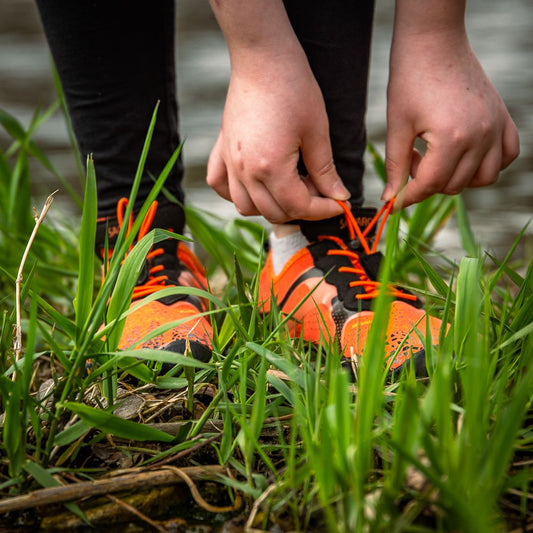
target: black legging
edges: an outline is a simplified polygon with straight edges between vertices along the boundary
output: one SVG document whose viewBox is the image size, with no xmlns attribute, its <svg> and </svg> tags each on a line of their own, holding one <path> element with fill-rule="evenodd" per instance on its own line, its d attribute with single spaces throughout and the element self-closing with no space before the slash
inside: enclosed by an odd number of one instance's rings
<svg viewBox="0 0 533 533">
<path fill-rule="evenodd" d="M 117 201 L 129 193 L 152 112 L 159 99 L 160 103 L 157 122 L 138 198 L 144 201 L 153 184 L 152 176 L 158 175 L 179 143 L 176 95 L 174 45 L 174 0 L 158 0 L 154 2 L 139 0 L 36 0 L 49 44 L 62 82 L 78 143 L 82 155 L 93 154 L 98 184 L 98 208 L 100 217 L 113 215 Z M 352 194 L 352 203 L 359 206 L 362 202 L 363 155 L 366 141 L 364 121 L 373 7 L 373 0 L 284 0 L 287 12 L 323 93 L 329 118 L 332 147 L 337 171 Z M 181 187 L 183 168 L 181 159 L 174 168 L 166 184 L 167 189 L 181 201 L 185 198 Z"/>
</svg>

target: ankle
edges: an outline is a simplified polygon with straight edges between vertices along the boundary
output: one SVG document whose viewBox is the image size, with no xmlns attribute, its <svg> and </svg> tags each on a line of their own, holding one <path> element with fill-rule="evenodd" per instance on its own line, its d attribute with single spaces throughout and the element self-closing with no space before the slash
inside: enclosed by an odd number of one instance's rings
<svg viewBox="0 0 533 533">
<path fill-rule="evenodd" d="M 279 274 L 289 259 L 296 253 L 303 248 L 307 246 L 309 242 L 301 232 L 299 226 L 295 225 L 277 225 L 272 228 L 272 232 L 270 238 L 270 245 L 272 256 L 272 265 L 275 275 Z"/>
</svg>

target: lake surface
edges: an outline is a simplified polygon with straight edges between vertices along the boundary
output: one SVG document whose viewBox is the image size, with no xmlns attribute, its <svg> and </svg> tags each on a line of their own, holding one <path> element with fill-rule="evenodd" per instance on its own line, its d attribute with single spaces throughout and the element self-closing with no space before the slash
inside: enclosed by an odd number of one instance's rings
<svg viewBox="0 0 533 533">
<path fill-rule="evenodd" d="M 485 248 L 495 251 L 499 256 L 505 253 L 511 241 L 533 215 L 533 8 L 531 0 L 473 0 L 468 3 L 467 25 L 472 44 L 482 63 L 507 105 L 519 129 L 521 141 L 521 156 L 509 169 L 503 172 L 496 186 L 467 192 L 465 198 L 475 233 Z M 190 201 L 226 218 L 237 216 L 232 204 L 220 199 L 205 184 L 205 165 L 219 128 L 229 73 L 229 60 L 223 39 L 210 11 L 207 1 L 195 0 L 177 0 L 177 49 L 181 134 L 185 138 L 186 186 Z M 27 125 L 37 106 L 47 106 L 56 99 L 50 70 L 49 53 L 43 36 L 35 6 L 31 0 L 0 0 L 0 107 L 10 112 Z M 393 0 L 378 1 L 376 11 L 368 108 L 368 137 L 383 154 L 385 135 L 385 94 L 393 9 Z M 58 112 L 36 132 L 35 139 L 62 174 L 77 184 L 76 170 L 62 117 Z M 32 172 L 36 197 L 43 197 L 58 186 L 55 179 L 36 166 Z M 440 235 L 437 246 L 456 258 L 461 255 L 452 221 Z M 366 194 L 369 206 L 378 204 L 382 185 L 373 174 L 370 165 L 366 182 Z M 533 227 L 529 230 L 520 254 L 529 258 L 533 255 Z M 76 211 L 64 194 L 56 205 Z M 5 147 L 7 140 L 2 130 L 0 134 L 0 144 Z"/>
</svg>

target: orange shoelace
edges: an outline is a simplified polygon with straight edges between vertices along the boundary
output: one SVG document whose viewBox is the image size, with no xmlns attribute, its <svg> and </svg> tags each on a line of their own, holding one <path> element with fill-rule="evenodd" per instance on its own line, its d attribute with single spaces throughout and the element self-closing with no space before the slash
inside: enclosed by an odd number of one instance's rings
<svg viewBox="0 0 533 533">
<path fill-rule="evenodd" d="M 366 254 L 371 254 L 376 253 L 378 244 L 387 219 L 392 209 L 395 200 L 393 199 L 385 203 L 366 228 L 362 231 L 350 208 L 346 203 L 339 201 L 339 205 L 343 208 L 347 226 L 352 241 L 357 239 Z M 365 292 L 355 295 L 356 299 L 372 299 L 379 295 L 380 282 L 369 278 L 360 262 L 358 253 L 348 248 L 343 240 L 335 236 L 324 236 L 319 238 L 320 240 L 327 239 L 332 240 L 341 248 L 327 251 L 327 255 L 335 255 L 348 257 L 352 263 L 353 267 L 339 267 L 338 272 L 352 273 L 358 276 L 359 280 L 350 282 L 349 287 L 362 287 Z M 412 301 L 416 301 L 416 296 L 406 293 L 394 286 L 389 285 L 389 293 L 393 296 Z M 373 244 L 370 243 L 367 237 L 371 230 L 379 221 L 379 224 Z"/>
<path fill-rule="evenodd" d="M 160 290 L 166 286 L 164 282 L 169 278 L 165 275 L 157 275 L 157 273 L 162 271 L 166 268 L 162 265 L 150 266 L 148 280 L 144 283 L 136 286 L 133 291 L 132 300 L 141 298 Z M 145 218 L 142 223 L 136 241 L 140 241 L 150 230 L 158 205 L 156 200 L 151 205 Z M 128 198 L 122 198 L 117 205 L 117 216 L 119 227 L 122 228 L 124 223 L 124 216 L 128 203 Z M 160 247 L 158 248 L 152 248 L 146 256 L 147 261 L 153 258 L 164 254 L 164 249 Z M 130 215 L 128 222 L 127 234 L 128 236 L 133 225 L 133 215 Z M 134 247 L 132 243 L 130 250 Z"/>
</svg>

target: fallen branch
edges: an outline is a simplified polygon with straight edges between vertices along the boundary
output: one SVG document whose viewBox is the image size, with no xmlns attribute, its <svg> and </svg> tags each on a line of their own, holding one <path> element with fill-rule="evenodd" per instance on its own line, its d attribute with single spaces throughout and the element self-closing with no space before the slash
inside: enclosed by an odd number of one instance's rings
<svg viewBox="0 0 533 533">
<path fill-rule="evenodd" d="M 165 467 L 156 471 L 145 471 L 92 481 L 84 482 L 37 490 L 25 495 L 5 499 L 0 502 L 0 514 L 51 504 L 63 503 L 89 497 L 103 495 L 135 489 L 176 484 L 184 482 L 188 483 L 187 479 L 196 481 L 209 480 L 215 480 L 221 475 L 225 473 L 225 469 L 218 465 L 207 465 L 205 466 L 185 467 L 181 469 Z"/>
<path fill-rule="evenodd" d="M 153 487 L 147 490 L 137 491 L 131 491 L 127 494 L 121 495 L 119 502 L 112 501 L 115 496 L 108 494 L 104 497 L 108 499 L 105 503 L 99 496 L 89 503 L 82 505 L 82 511 L 85 518 L 93 527 L 93 531 L 128 531 L 127 523 L 140 520 L 147 522 L 140 514 L 152 521 L 167 532 L 179 530 L 180 526 L 186 522 L 179 518 L 172 519 L 172 525 L 175 525 L 174 529 L 170 529 L 166 523 L 148 517 L 155 516 L 162 516 L 171 508 L 178 508 L 186 497 L 186 492 L 190 489 L 184 484 L 159 487 Z M 67 532 L 87 530 L 87 522 L 80 517 L 68 511 L 58 511 L 54 506 L 50 508 L 41 508 L 44 515 L 40 524 L 39 531 L 50 532 Z M 133 508 L 141 514 L 132 512 Z M 153 529 L 145 527 L 146 531 Z"/>
</svg>

